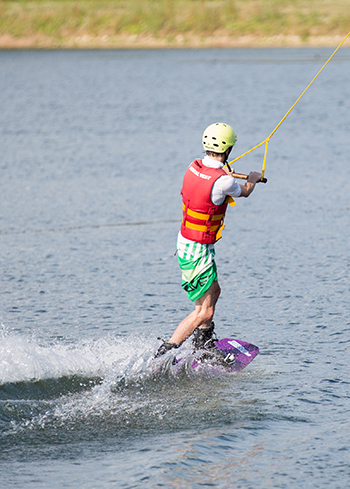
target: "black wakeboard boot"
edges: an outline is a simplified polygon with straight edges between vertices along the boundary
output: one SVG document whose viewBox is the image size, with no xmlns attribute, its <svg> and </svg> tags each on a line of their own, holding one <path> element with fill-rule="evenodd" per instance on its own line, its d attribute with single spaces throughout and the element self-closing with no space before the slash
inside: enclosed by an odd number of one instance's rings
<svg viewBox="0 0 350 489">
<path fill-rule="evenodd" d="M 173 348 L 179 348 L 180 344 L 179 346 L 178 344 L 165 341 L 163 341 L 163 342 L 158 349 L 154 356 L 154 358 L 157 358 L 163 355 Z"/>
<path fill-rule="evenodd" d="M 214 322 L 212 322 L 209 328 L 198 328 L 194 331 L 193 336 L 192 345 L 193 343 L 193 351 L 196 355 L 196 360 L 200 362 L 207 362 L 222 366 L 227 367 L 234 363 L 234 358 L 232 359 L 222 351 L 215 347 L 218 340 L 217 336 L 214 332 Z"/>
<path fill-rule="evenodd" d="M 206 328 L 198 328 L 194 331 L 193 335 L 192 344 L 195 350 L 207 349 L 211 349 L 215 347 L 215 343 L 219 340 L 214 332 L 215 325 L 212 321 L 210 326 Z"/>
</svg>

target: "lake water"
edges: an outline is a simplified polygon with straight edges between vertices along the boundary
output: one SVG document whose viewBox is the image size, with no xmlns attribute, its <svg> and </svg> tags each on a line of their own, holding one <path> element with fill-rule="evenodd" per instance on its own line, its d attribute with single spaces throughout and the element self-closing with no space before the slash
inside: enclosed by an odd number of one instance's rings
<svg viewBox="0 0 350 489">
<path fill-rule="evenodd" d="M 219 337 L 235 337 L 258 345 L 261 353 L 242 373 L 227 376 L 195 375 L 185 371 L 175 375 L 170 369 L 152 375 L 150 358 L 160 343 L 157 337 L 168 337 L 192 307 L 180 285 L 180 274 L 174 252 L 181 214 L 180 188 L 184 171 L 193 158 L 202 157 L 201 136 L 206 125 L 221 120 L 232 124 L 239 138 L 232 157 L 238 156 L 267 137 L 333 51 L 329 49 L 125 50 L 75 51 L 0 51 L 1 208 L 0 213 L 1 277 L 0 304 L 0 446 L 1 488 L 233 488 L 344 488 L 350 486 L 350 376 L 349 201 L 350 48 L 341 49 L 271 139 L 266 166 L 267 185 L 259 184 L 250 199 L 240 199 L 227 216 L 224 237 L 216 246 L 221 294 L 216 313 L 216 327 Z M 263 147 L 236 162 L 235 170 L 242 173 L 262 169 Z"/>
</svg>

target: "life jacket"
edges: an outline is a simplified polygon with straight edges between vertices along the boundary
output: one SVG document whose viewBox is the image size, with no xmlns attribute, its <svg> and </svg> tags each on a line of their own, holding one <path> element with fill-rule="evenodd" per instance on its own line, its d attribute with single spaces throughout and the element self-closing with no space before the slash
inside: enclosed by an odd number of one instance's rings
<svg viewBox="0 0 350 489">
<path fill-rule="evenodd" d="M 215 181 L 226 173 L 223 169 L 211 168 L 203 165 L 202 160 L 198 159 L 191 163 L 184 175 L 183 184 L 181 192 L 183 203 L 183 217 L 181 227 L 181 232 L 182 236 L 190 240 L 205 244 L 210 244 L 214 243 L 221 238 L 221 231 L 224 226 L 223 222 L 228 202 L 227 198 L 222 205 L 216 205 L 211 202 L 211 191 Z M 233 198 L 229 197 L 234 206 Z"/>
</svg>

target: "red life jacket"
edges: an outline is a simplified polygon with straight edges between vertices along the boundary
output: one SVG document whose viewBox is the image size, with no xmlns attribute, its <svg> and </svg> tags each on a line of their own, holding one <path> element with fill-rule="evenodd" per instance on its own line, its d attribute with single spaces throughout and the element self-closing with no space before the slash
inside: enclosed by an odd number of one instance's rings
<svg viewBox="0 0 350 489">
<path fill-rule="evenodd" d="M 218 178 L 227 174 L 223 169 L 211 168 L 202 164 L 202 160 L 196 159 L 189 167 L 184 175 L 183 184 L 181 192 L 183 203 L 183 218 L 181 226 L 181 234 L 186 238 L 204 244 L 209 244 L 214 243 L 221 238 L 221 231 L 224 227 L 223 223 L 227 205 L 227 198 L 222 205 L 216 205 L 211 202 L 211 192 L 213 185 Z"/>
</svg>

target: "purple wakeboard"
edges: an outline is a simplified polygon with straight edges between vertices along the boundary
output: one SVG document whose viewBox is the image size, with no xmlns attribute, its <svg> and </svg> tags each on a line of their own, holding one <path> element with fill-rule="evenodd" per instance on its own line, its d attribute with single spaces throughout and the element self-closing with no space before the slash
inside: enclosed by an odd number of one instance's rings
<svg viewBox="0 0 350 489">
<path fill-rule="evenodd" d="M 192 359 L 191 368 L 194 370 L 203 370 L 220 373 L 225 372 L 231 373 L 234 372 L 238 372 L 245 368 L 257 355 L 259 352 L 259 348 L 252 344 L 241 340 L 225 338 L 217 341 L 214 349 L 204 350 L 199 350 L 192 355 Z M 186 355 L 175 359 L 174 364 L 180 367 L 186 360 Z"/>
</svg>

